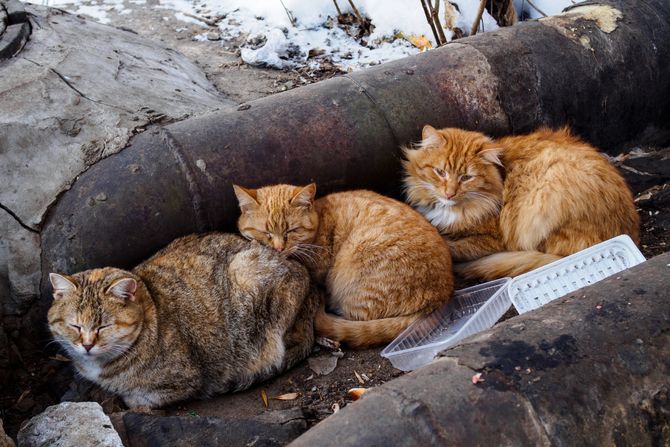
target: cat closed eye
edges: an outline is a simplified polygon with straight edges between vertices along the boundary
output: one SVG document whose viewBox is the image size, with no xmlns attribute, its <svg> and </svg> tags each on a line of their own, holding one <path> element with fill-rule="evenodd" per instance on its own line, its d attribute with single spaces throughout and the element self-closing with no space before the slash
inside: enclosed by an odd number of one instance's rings
<svg viewBox="0 0 670 447">
<path fill-rule="evenodd" d="M 434 167 L 433 170 L 435 173 L 437 175 L 442 178 L 446 178 L 447 175 L 446 172 L 442 169 Z"/>
<path fill-rule="evenodd" d="M 69 326 L 78 331 L 81 331 L 81 327 L 77 325 L 71 324 L 69 324 Z"/>
<path fill-rule="evenodd" d="M 107 324 L 109 325 L 105 325 L 98 327 L 98 328 L 96 332 L 99 333 L 103 330 L 112 326 L 111 324 Z"/>
</svg>

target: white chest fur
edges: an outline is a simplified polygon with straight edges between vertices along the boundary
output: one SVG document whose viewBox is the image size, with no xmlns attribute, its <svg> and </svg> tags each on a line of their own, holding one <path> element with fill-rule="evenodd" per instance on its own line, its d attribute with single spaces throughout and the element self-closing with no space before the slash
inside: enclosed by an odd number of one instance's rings
<svg viewBox="0 0 670 447">
<path fill-rule="evenodd" d="M 77 366 L 77 369 L 82 376 L 91 381 L 98 381 L 99 377 L 102 370 L 98 362 L 91 360 L 86 359 L 83 361 L 78 361 L 74 364 Z"/>
<path fill-rule="evenodd" d="M 460 214 L 456 212 L 451 204 L 436 203 L 431 207 L 418 207 L 417 210 L 436 227 L 441 231 L 448 230 L 451 225 L 458 221 Z"/>
</svg>

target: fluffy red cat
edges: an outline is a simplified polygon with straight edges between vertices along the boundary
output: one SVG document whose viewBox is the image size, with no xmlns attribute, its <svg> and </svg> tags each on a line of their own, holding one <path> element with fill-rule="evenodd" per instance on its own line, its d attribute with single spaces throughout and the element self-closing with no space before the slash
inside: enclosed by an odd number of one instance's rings
<svg viewBox="0 0 670 447">
<path fill-rule="evenodd" d="M 481 133 L 452 128 L 439 130 L 425 125 L 420 144 L 415 148 L 405 148 L 405 184 L 407 201 L 429 220 L 449 240 L 453 261 L 464 262 L 456 267 L 457 271 L 467 277 L 487 279 L 518 275 L 620 234 L 628 234 L 638 243 L 639 220 L 630 190 L 621 175 L 595 148 L 571 134 L 567 128 L 557 130 L 541 129 L 528 135 L 506 137 L 494 141 Z"/>
</svg>

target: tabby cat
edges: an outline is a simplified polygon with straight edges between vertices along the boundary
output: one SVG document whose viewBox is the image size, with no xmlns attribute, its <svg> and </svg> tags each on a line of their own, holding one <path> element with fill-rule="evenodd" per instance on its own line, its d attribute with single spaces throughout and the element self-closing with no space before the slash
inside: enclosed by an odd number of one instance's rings
<svg viewBox="0 0 670 447">
<path fill-rule="evenodd" d="M 364 347 L 391 341 L 414 320 L 444 303 L 453 295 L 453 276 L 449 249 L 436 230 L 417 213 L 405 204 L 369 191 L 354 191 L 332 194 L 315 201 L 316 185 L 311 184 L 304 187 L 285 185 L 268 186 L 255 190 L 234 186 L 242 213 L 238 222 L 239 231 L 246 238 L 259 241 L 290 257 L 301 259 L 310 270 L 314 279 L 326 288 L 328 309 L 340 316 L 319 312 L 315 325 L 317 335 L 345 342 L 352 347 Z"/>
<path fill-rule="evenodd" d="M 234 235 L 212 233 L 203 235 L 192 235 L 176 240 L 130 272 L 114 268 L 93 269 L 69 276 L 52 273 L 50 278 L 54 291 L 54 300 L 48 314 L 49 326 L 55 338 L 67 351 L 77 372 L 87 379 L 122 397 L 127 405 L 155 407 L 193 397 L 206 397 L 219 393 L 244 389 L 290 367 L 308 355 L 313 343 L 313 320 L 319 305 L 319 292 L 310 285 L 309 274 L 300 263 L 288 260 L 272 250 Z"/>
<path fill-rule="evenodd" d="M 449 242 L 454 260 L 463 263 L 456 266 L 456 271 L 467 277 L 487 279 L 518 275 L 620 234 L 628 234 L 638 243 L 639 220 L 630 191 L 621 175 L 596 149 L 571 134 L 567 128 L 557 130 L 541 129 L 528 135 L 506 137 L 494 141 L 481 133 L 451 128 L 440 130 L 425 125 L 420 145 L 415 148 L 405 148 L 405 184 L 407 201 L 436 226 Z"/>
</svg>

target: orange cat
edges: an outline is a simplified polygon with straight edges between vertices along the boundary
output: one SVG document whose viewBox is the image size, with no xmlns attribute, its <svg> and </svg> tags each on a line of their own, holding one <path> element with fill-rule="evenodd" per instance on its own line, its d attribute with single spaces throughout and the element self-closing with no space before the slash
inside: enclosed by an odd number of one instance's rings
<svg viewBox="0 0 670 447">
<path fill-rule="evenodd" d="M 303 260 L 316 281 L 324 285 L 329 293 L 327 306 L 341 317 L 321 312 L 314 323 L 318 335 L 345 342 L 351 347 L 362 347 L 389 342 L 418 317 L 438 307 L 453 295 L 453 276 L 449 249 L 436 230 L 417 213 L 405 204 L 369 191 L 355 191 L 332 194 L 315 201 L 316 185 L 303 186 L 277 185 L 253 190 L 234 186 L 242 213 L 238 222 L 239 230 L 244 237 L 257 240 L 285 254 Z"/>
<path fill-rule="evenodd" d="M 596 149 L 571 134 L 568 129 L 554 130 L 542 129 L 528 135 L 507 137 L 494 141 L 480 133 L 451 128 L 440 130 L 425 125 L 421 141 L 417 148 L 405 148 L 405 184 L 407 200 L 448 238 L 454 261 L 470 261 L 457 266 L 457 271 L 465 276 L 487 279 L 518 275 L 620 234 L 628 234 L 638 243 L 639 220 L 630 191 L 621 175 Z"/>
</svg>

